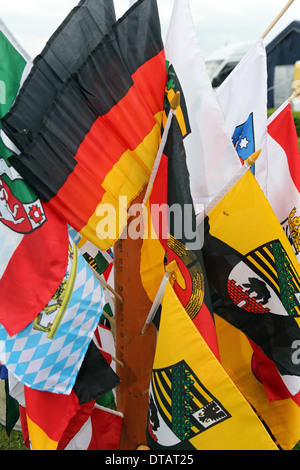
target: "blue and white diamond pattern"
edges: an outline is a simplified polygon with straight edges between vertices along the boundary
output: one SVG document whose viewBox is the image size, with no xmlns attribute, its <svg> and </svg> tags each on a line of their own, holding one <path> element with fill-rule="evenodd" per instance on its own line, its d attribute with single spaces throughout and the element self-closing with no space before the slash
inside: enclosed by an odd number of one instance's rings
<svg viewBox="0 0 300 470">
<path fill-rule="evenodd" d="M 0 324 L 0 360 L 16 378 L 26 386 L 39 390 L 66 394 L 70 393 L 96 327 L 99 321 L 105 302 L 102 288 L 81 254 L 78 251 L 78 265 L 77 274 L 72 294 L 67 308 L 60 324 L 53 339 L 49 339 L 46 333 L 33 328 L 33 321 L 26 328 L 10 338 L 4 327 Z"/>
</svg>

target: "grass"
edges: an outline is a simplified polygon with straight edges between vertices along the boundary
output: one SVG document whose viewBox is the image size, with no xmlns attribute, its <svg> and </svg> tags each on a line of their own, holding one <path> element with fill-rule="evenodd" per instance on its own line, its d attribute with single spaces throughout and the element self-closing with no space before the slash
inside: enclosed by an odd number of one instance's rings
<svg viewBox="0 0 300 470">
<path fill-rule="evenodd" d="M 6 431 L 4 426 L 0 424 L 0 451 L 3 450 L 28 450 L 28 447 L 25 446 L 22 434 L 20 431 L 14 430 L 12 431 L 10 436 L 7 435 Z"/>
<path fill-rule="evenodd" d="M 19 431 L 12 431 L 11 435 L 9 436 L 8 437 L 4 427 L 0 423 L 0 451 L 5 450 L 29 450 L 24 444 L 22 433 Z M 293 450 L 300 450 L 300 441 L 295 447 Z"/>
</svg>

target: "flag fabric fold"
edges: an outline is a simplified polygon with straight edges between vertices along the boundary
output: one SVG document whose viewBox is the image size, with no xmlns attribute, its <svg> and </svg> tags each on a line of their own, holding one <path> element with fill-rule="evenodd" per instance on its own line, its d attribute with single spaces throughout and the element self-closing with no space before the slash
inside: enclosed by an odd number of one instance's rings
<svg viewBox="0 0 300 470">
<path fill-rule="evenodd" d="M 12 157 L 11 162 L 38 193 L 58 214 L 87 239 L 103 250 L 111 247 L 127 223 L 127 208 L 148 181 L 160 141 L 160 128 L 166 78 L 165 57 L 160 27 L 157 5 L 155 0 L 139 0 L 121 19 L 116 22 L 75 73 L 64 83 L 45 118 L 39 134 L 21 155 Z M 53 176 L 53 166 L 57 170 Z M 1 122 L 5 131 L 5 123 Z"/>
<path fill-rule="evenodd" d="M 186 311 L 202 336 L 216 356 L 219 357 L 217 341 L 210 296 L 201 250 L 202 238 L 197 226 L 193 201 L 189 188 L 189 180 L 184 143 L 177 119 L 173 117 L 168 137 L 164 151 L 168 159 L 167 194 L 167 212 L 168 234 L 165 264 L 175 263 L 175 274 L 176 278 L 173 285 L 174 290 Z"/>
<path fill-rule="evenodd" d="M 39 199 L 35 193 L 14 169 L 9 162 L 10 153 L 0 140 L 0 234 L 1 244 L 0 267 L 0 283 L 1 291 L 6 293 L 0 298 L 0 323 L 7 331 L 9 335 L 14 335 L 26 327 L 42 310 L 53 295 L 62 281 L 66 270 L 68 259 L 68 242 L 67 225 L 52 211 L 50 207 Z M 0 46 L 3 54 L 0 66 L 0 76 L 1 92 L 3 96 L 0 101 L 0 114 L 1 118 L 7 113 L 16 98 L 26 66 L 28 58 L 1 22 L 0 27 Z"/>
<path fill-rule="evenodd" d="M 101 406 L 96 403 L 90 415 L 83 425 L 81 422 L 77 423 L 77 416 L 75 416 L 74 420 L 70 421 L 69 428 L 67 428 L 60 441 L 57 450 L 118 450 L 123 422 L 123 414 L 117 411 Z"/>
<path fill-rule="evenodd" d="M 218 342 L 222 366 L 245 398 L 251 405 L 270 432 L 279 448 L 285 450 L 292 450 L 299 441 L 299 433 L 300 411 L 299 407 L 292 398 L 281 400 L 269 401 L 264 384 L 259 377 L 257 368 L 253 369 L 253 343 L 250 342 L 246 335 L 218 315 L 215 315 L 215 320 L 218 338 Z M 274 371 L 274 365 L 270 369 L 272 375 Z M 268 361 L 269 367 L 272 361 Z"/>
</svg>

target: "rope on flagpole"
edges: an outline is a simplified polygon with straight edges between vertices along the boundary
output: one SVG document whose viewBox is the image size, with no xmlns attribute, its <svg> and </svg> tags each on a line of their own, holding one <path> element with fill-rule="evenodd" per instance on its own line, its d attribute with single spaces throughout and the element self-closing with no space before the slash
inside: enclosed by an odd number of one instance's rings
<svg viewBox="0 0 300 470">
<path fill-rule="evenodd" d="M 176 110 L 180 103 L 180 93 L 178 90 L 174 96 L 170 104 L 170 110 L 164 130 L 157 154 L 152 171 L 150 177 L 145 195 L 142 202 L 142 206 L 143 208 L 149 196 L 158 170 L 162 155 L 166 142 L 168 134 L 171 124 L 172 118 L 176 111 Z"/>
<path fill-rule="evenodd" d="M 287 4 L 285 6 L 279 13 L 272 22 L 269 26 L 264 32 L 261 37 L 264 40 L 267 35 L 275 25 L 281 18 L 294 1 L 295 0 L 289 0 Z"/>
<path fill-rule="evenodd" d="M 175 260 L 171 262 L 166 266 L 166 271 L 163 278 L 155 298 L 149 313 L 142 330 L 140 335 L 144 335 L 146 332 L 150 323 L 153 319 L 156 312 L 160 304 L 164 294 L 167 283 L 171 277 L 173 278 L 175 273 L 174 268 L 175 270 Z"/>
</svg>

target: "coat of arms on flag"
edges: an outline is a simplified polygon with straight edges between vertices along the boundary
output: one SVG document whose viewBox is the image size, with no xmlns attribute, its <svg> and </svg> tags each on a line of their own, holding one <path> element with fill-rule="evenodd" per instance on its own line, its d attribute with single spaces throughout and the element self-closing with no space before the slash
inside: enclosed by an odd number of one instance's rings
<svg viewBox="0 0 300 470">
<path fill-rule="evenodd" d="M 29 233 L 42 225 L 47 220 L 41 201 L 24 181 L 15 169 L 7 164 L 5 159 L 0 156 L 0 221 L 13 230 L 20 233 Z"/>
<path fill-rule="evenodd" d="M 232 137 L 232 141 L 238 155 L 242 163 L 255 152 L 255 147 L 254 129 L 253 122 L 253 113 L 250 113 L 248 119 L 244 123 L 239 125 L 236 127 Z M 254 174 L 255 165 L 252 165 L 251 170 Z"/>
<path fill-rule="evenodd" d="M 240 308 L 253 312 L 265 313 L 270 312 L 283 315 L 299 315 L 299 304 L 298 300 L 300 293 L 300 281 L 299 276 L 290 259 L 279 240 L 275 240 L 255 249 L 249 253 L 234 267 L 229 275 L 227 284 L 228 292 L 231 298 Z M 236 285 L 235 279 L 239 279 L 240 285 Z"/>
<path fill-rule="evenodd" d="M 151 386 L 149 397 L 149 410 L 148 431 L 154 441 L 159 440 L 160 444 L 169 447 L 186 440 L 190 439 L 223 421 L 230 418 L 231 416 L 221 403 L 207 390 L 196 375 L 184 360 L 169 367 L 162 369 L 155 369 L 152 371 Z"/>
</svg>

